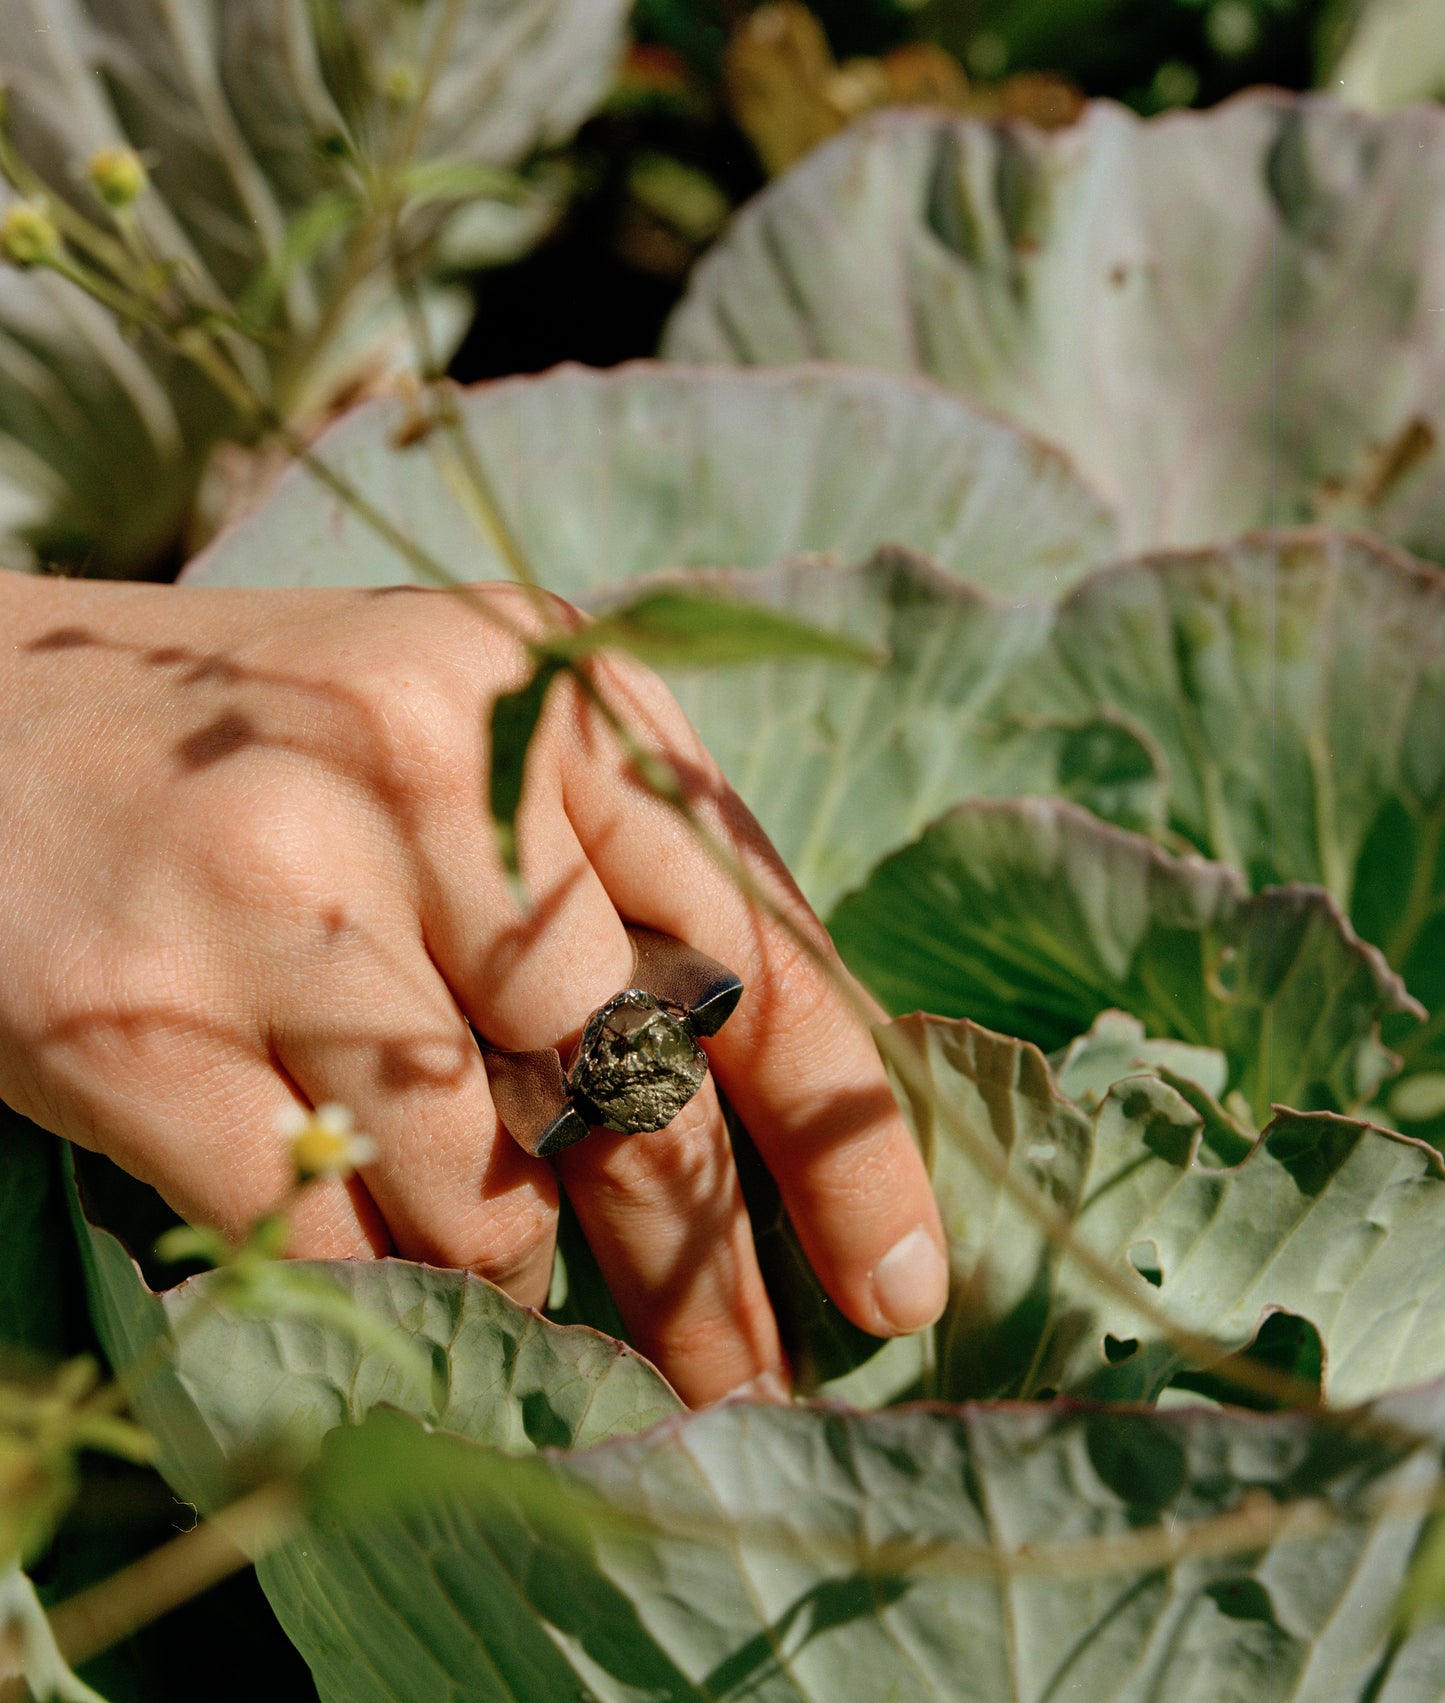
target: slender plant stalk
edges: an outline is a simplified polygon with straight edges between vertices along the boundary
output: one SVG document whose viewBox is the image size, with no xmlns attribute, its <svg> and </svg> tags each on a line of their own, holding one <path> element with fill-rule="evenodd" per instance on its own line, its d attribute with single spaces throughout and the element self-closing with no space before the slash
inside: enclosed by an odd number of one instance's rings
<svg viewBox="0 0 1445 1703">
<path fill-rule="evenodd" d="M 1420 1522 L 1445 1509 L 1445 1495 L 1439 1485 L 1391 1489 L 1350 1509 L 1318 1497 L 1281 1504 L 1266 1491 L 1247 1492 L 1239 1507 L 1224 1513 L 1098 1537 L 1006 1547 L 945 1537 L 890 1537 L 881 1539 L 810 1532 L 807 1549 L 814 1560 L 869 1579 L 920 1576 L 990 1579 L 1003 1584 L 1028 1580 L 1077 1579 L 1160 1572 L 1186 1561 L 1220 1560 L 1264 1552 L 1277 1543 L 1297 1544 L 1328 1535 L 1347 1523 Z M 111 1577 L 56 1606 L 48 1615 L 58 1647 L 70 1666 L 77 1666 L 274 1550 L 302 1529 L 304 1505 L 293 1483 L 280 1481 L 264 1486 Z M 720 1512 L 715 1517 L 690 1515 L 666 1519 L 667 1536 L 685 1541 L 718 1542 L 795 1556 L 799 1537 L 793 1525 L 771 1521 L 726 1521 Z M 599 1510 L 600 1521 L 621 1535 L 652 1533 L 652 1523 L 634 1510 L 608 1507 Z M 23 1703 L 29 1694 L 19 1682 L 0 1683 L 0 1703 Z"/>
<path fill-rule="evenodd" d="M 265 1485 L 109 1577 L 59 1604 L 48 1616 L 57 1644 L 69 1665 L 76 1667 L 272 1551 L 299 1529 L 303 1506 L 295 1486 L 287 1480 Z M 21 1680 L 0 1684 L 0 1703 L 22 1703 L 30 1694 Z"/>
</svg>

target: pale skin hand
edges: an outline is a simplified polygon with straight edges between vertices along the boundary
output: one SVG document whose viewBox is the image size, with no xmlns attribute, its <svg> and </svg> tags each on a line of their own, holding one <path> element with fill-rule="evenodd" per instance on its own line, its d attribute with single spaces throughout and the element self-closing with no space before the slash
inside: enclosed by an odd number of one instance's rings
<svg viewBox="0 0 1445 1703">
<path fill-rule="evenodd" d="M 622 919 L 670 932 L 736 970 L 747 992 L 707 1053 L 778 1182 L 814 1268 L 842 1311 L 882 1335 L 930 1323 L 946 1298 L 942 1231 L 921 1161 L 893 1103 L 865 1022 L 785 928 L 715 864 L 677 814 L 640 786 L 615 738 L 571 685 L 555 687 L 528 762 L 518 844 L 532 910 L 518 909 L 496 852 L 483 787 L 490 702 L 527 676 L 522 645 L 441 591 L 231 591 L 47 581 L 0 573 L 0 1099 L 55 1133 L 107 1155 L 154 1186 L 187 1218 L 237 1235 L 286 1193 L 291 1172 L 277 1112 L 296 1103 L 344 1102 L 378 1150 L 356 1178 L 315 1184 L 300 1197 L 291 1252 L 312 1257 L 399 1255 L 479 1272 L 528 1305 L 543 1303 L 551 1273 L 559 1173 L 636 1341 L 694 1405 L 786 1371 L 712 1083 L 665 1131 L 625 1138 L 597 1132 L 551 1164 L 526 1156 L 499 1127 L 469 1023 L 500 1048 L 568 1047 L 589 1012 L 628 981 L 632 962 Z M 647 744 L 679 767 L 703 817 L 830 960 L 826 936 L 662 684 L 641 668 L 609 659 L 596 672 L 603 692 Z M 512 624 L 536 629 L 536 611 L 514 587 L 480 590 Z"/>
</svg>

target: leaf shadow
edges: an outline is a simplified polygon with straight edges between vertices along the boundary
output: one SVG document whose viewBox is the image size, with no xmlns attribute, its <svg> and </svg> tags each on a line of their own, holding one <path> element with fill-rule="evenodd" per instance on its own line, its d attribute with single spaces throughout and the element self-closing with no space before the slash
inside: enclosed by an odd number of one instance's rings
<svg viewBox="0 0 1445 1703">
<path fill-rule="evenodd" d="M 714 1667 L 701 1684 L 702 1693 L 720 1703 L 736 1703 L 787 1670 L 788 1666 L 813 1639 L 860 1619 L 871 1619 L 903 1598 L 913 1582 L 907 1578 L 855 1576 L 822 1580 L 799 1597 L 775 1620 Z"/>
</svg>

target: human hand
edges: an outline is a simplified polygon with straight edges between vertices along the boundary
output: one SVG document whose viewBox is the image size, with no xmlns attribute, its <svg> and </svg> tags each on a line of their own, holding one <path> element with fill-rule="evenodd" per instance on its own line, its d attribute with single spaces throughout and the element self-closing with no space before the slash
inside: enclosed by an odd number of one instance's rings
<svg viewBox="0 0 1445 1703">
<path fill-rule="evenodd" d="M 471 1025 L 500 1049 L 570 1048 L 587 1014 L 628 982 L 633 960 L 622 919 L 674 935 L 736 971 L 746 986 L 738 1011 L 706 1048 L 715 1072 L 771 1168 L 817 1275 L 849 1318 L 879 1335 L 922 1327 L 942 1310 L 946 1287 L 942 1231 L 922 1162 L 896 1109 L 865 1023 L 819 962 L 705 851 L 680 815 L 638 782 L 618 741 L 571 681 L 557 682 L 529 752 L 517 840 L 530 910 L 511 895 L 485 801 L 486 740 L 492 701 L 528 677 L 520 631 L 537 631 L 537 607 L 515 587 L 477 588 L 511 633 L 442 591 L 233 591 L 39 580 L 0 573 L 0 920 L 7 972 L 0 990 L 0 1098 L 51 1131 L 104 1153 L 155 1187 L 185 1218 L 237 1235 L 288 1192 L 292 1163 L 276 1119 L 290 1105 L 344 1102 L 377 1150 L 355 1178 L 314 1183 L 296 1201 L 291 1253 L 322 1258 L 399 1254 L 483 1274 L 525 1304 L 542 1305 L 551 1276 L 559 1173 L 635 1341 L 695 1405 L 785 1368 L 712 1080 L 664 1131 L 627 1137 L 597 1131 L 550 1163 L 528 1156 L 499 1127 Z M 592 664 L 601 692 L 643 742 L 682 775 L 697 813 L 842 979 L 826 935 L 661 682 L 641 668 L 610 656 Z"/>
</svg>

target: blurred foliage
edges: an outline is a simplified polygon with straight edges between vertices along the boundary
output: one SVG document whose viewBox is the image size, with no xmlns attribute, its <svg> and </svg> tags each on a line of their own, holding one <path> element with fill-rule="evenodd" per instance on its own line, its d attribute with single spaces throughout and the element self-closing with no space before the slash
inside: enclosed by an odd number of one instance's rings
<svg viewBox="0 0 1445 1703">
<path fill-rule="evenodd" d="M 1329 0 L 816 0 L 812 8 L 837 56 L 880 55 L 912 42 L 933 42 L 959 59 L 971 76 L 990 82 L 1017 71 L 1050 71 L 1080 85 L 1089 95 L 1119 98 L 1146 112 L 1174 104 L 1210 104 L 1251 83 L 1267 81 L 1298 89 L 1314 81 L 1317 34 Z M 633 15 L 637 38 L 680 53 L 701 77 L 720 78 L 729 38 L 757 7 L 742 0 L 640 0 Z M 1335 0 L 1334 31 L 1345 34 L 1351 19 L 1339 20 L 1340 3 Z"/>
<path fill-rule="evenodd" d="M 942 105 L 984 116 L 1021 116 L 1050 128 L 1076 117 L 1079 95 L 1118 97 L 1146 114 L 1174 106 L 1204 106 L 1258 82 L 1305 89 L 1340 52 L 1362 10 L 1361 0 L 1109 0 L 817 0 L 811 7 L 765 0 L 636 0 L 632 46 L 608 107 L 584 128 L 573 151 L 580 193 L 536 253 L 474 279 L 480 312 L 450 369 L 463 380 L 537 371 L 568 357 L 605 365 L 651 352 L 690 267 L 714 236 L 713 208 L 740 205 L 774 172 L 858 113 L 889 100 Z"/>
<path fill-rule="evenodd" d="M 958 59 L 933 42 L 915 42 L 878 56 L 836 60 L 817 16 L 795 0 L 783 0 L 757 9 L 734 34 L 725 61 L 725 91 L 734 117 L 749 138 L 767 172 L 775 176 L 860 114 L 883 106 L 921 106 L 988 116 L 1024 117 L 1046 129 L 1074 123 L 1084 107 L 1084 96 L 1067 81 L 1047 72 L 1023 72 L 991 84 L 971 83 Z"/>
<path fill-rule="evenodd" d="M 1299 89 L 1314 81 L 1316 34 L 1323 8 L 1319 0 L 927 0 L 914 17 L 917 28 L 958 55 L 975 76 L 992 77 L 1023 69 L 1053 70 L 1080 84 L 1090 95 L 1116 97 L 1146 113 L 1177 105 L 1210 105 L 1253 83 L 1272 83 Z"/>
<path fill-rule="evenodd" d="M 1338 92 L 1346 100 L 1371 110 L 1385 110 L 1422 99 L 1445 100 L 1445 0 L 1332 0 L 1321 29 L 1321 84 Z"/>
<path fill-rule="evenodd" d="M 756 7 L 745 0 L 636 0 L 632 26 L 639 41 L 667 47 L 681 55 L 703 76 L 720 79 L 729 37 Z M 917 37 L 912 7 L 895 0 L 818 0 L 813 8 L 826 30 L 833 49 L 841 55 L 877 55 Z"/>
<path fill-rule="evenodd" d="M 247 480 L 208 478 L 208 451 L 225 440 L 255 441 L 267 416 L 306 436 L 358 395 L 446 359 L 466 328 L 472 301 L 456 277 L 526 252 L 564 205 L 571 180 L 558 152 L 609 91 L 624 41 L 627 0 L 422 0 L 400 7 L 355 0 L 232 0 L 224 7 L 145 0 L 17 0 L 0 8 L 0 249 L 15 266 L 0 290 L 0 564 L 157 578 L 231 516 L 233 488 L 250 498 Z M 104 307 L 77 296 L 68 280 L 75 266 L 99 267 Z M 224 322 L 230 336 L 202 363 L 196 341 Z"/>
</svg>

